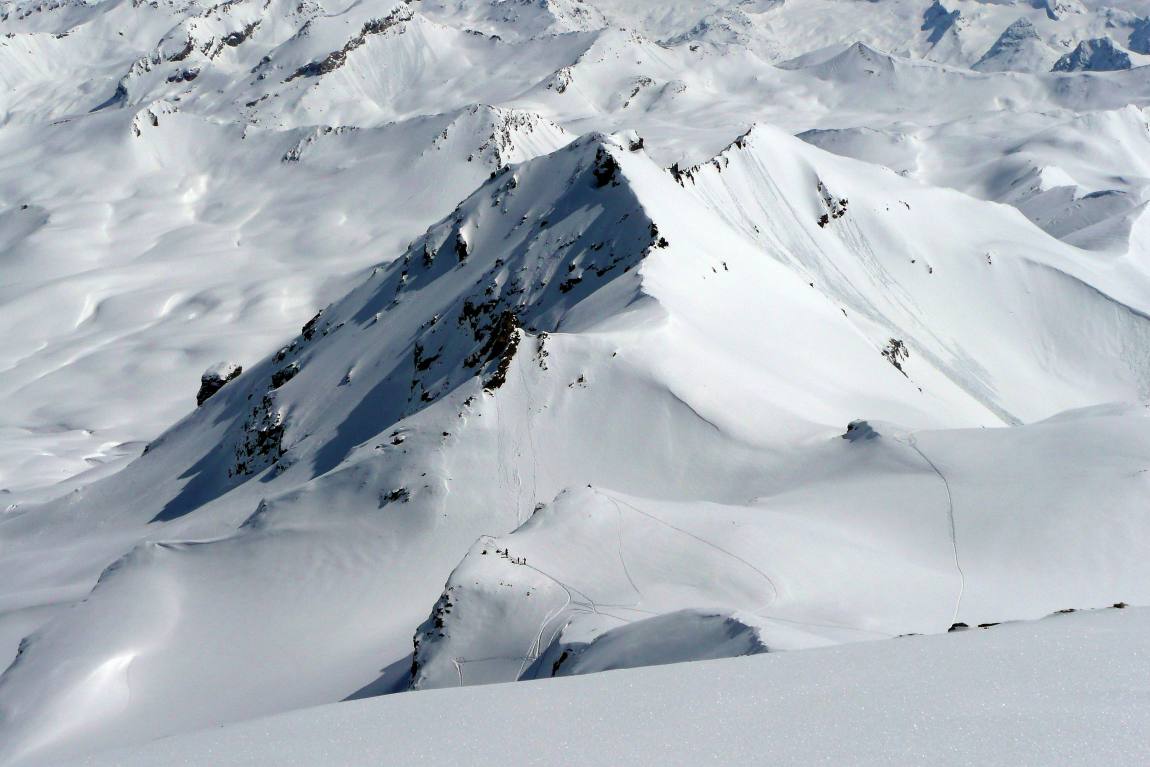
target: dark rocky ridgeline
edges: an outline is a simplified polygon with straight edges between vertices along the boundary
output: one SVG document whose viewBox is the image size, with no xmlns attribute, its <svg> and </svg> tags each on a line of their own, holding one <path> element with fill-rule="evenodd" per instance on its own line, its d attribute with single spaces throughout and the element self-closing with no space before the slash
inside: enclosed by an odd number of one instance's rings
<svg viewBox="0 0 1150 767">
<path fill-rule="evenodd" d="M 453 250 L 456 255 L 459 262 L 461 263 L 465 261 L 470 253 L 469 246 L 465 237 L 461 231 L 457 231 L 455 236 L 455 240 Z"/>
<path fill-rule="evenodd" d="M 285 427 L 283 414 L 276 405 L 273 394 L 269 391 L 262 396 L 259 402 L 251 407 L 241 429 L 241 438 L 234 448 L 234 462 L 228 471 L 228 477 L 250 476 L 277 462 L 284 454 L 283 442 Z"/>
<path fill-rule="evenodd" d="M 748 139 L 754 129 L 753 125 L 728 145 L 716 156 L 702 163 L 685 168 L 681 168 L 677 162 L 670 166 L 667 170 L 675 181 L 681 186 L 685 187 L 687 181 L 695 183 L 695 176 L 707 165 L 713 166 L 719 174 L 730 165 L 730 156 L 733 151 L 746 149 Z"/>
<path fill-rule="evenodd" d="M 306 323 L 301 329 L 301 335 L 305 341 L 309 341 L 313 339 L 319 326 L 320 321 L 325 311 L 321 310 Z"/>
<path fill-rule="evenodd" d="M 868 441 L 876 438 L 881 435 L 865 420 L 856 420 L 849 423 L 845 433 L 841 435 L 843 439 L 852 442 Z"/>
<path fill-rule="evenodd" d="M 404 30 L 403 24 L 413 18 L 414 14 L 409 6 L 412 0 L 406 0 L 406 4 L 394 10 L 382 19 L 372 19 L 366 22 L 358 34 L 353 37 L 339 50 L 333 51 L 321 60 L 310 62 L 302 66 L 286 78 L 285 83 L 301 77 L 317 77 L 333 71 L 343 66 L 349 53 L 365 44 L 369 36 L 382 34 L 395 27 L 400 35 Z"/>
<path fill-rule="evenodd" d="M 480 116 L 488 120 L 489 132 L 466 158 L 468 162 L 482 162 L 498 170 L 508 165 L 517 144 L 517 134 L 524 135 L 533 133 L 541 124 L 549 123 L 554 130 L 561 131 L 558 126 L 534 113 L 522 110 L 492 107 L 487 105 L 476 104 L 468 107 L 465 114 L 472 117 Z M 456 128 L 462 123 L 470 130 L 471 125 L 463 122 L 463 118 L 457 118 L 433 138 L 432 144 L 437 147 L 448 139 Z"/>
<path fill-rule="evenodd" d="M 654 80 L 648 76 L 640 75 L 633 80 L 631 89 L 622 106 L 623 110 L 629 106 L 631 102 L 644 88 L 648 88 L 654 85 Z"/>
<path fill-rule="evenodd" d="M 309 148 L 328 136 L 339 136 L 353 134 L 361 130 L 355 126 L 325 126 L 314 128 L 291 148 L 287 150 L 281 158 L 281 162 L 288 163 L 299 162 Z"/>
<path fill-rule="evenodd" d="M 464 292 L 426 321 L 412 341 L 408 409 L 417 409 L 473 378 L 479 378 L 485 390 L 492 393 L 504 385 L 514 356 L 528 335 L 540 340 L 531 348 L 538 348 L 562 306 L 571 306 L 611 280 L 628 272 L 652 250 L 670 247 L 667 239 L 645 215 L 625 183 L 616 153 L 627 149 L 595 141 L 593 157 L 588 145 L 578 150 L 584 158 L 568 181 L 567 193 L 550 208 L 534 215 L 487 223 L 464 204 L 411 246 L 406 256 L 394 265 L 383 292 L 394 289 L 392 304 L 404 301 L 407 294 L 446 280 L 465 284 Z M 478 209 L 505 215 L 522 186 L 516 172 L 506 168 L 495 173 L 478 193 L 483 200 Z M 593 221 L 567 219 L 567 215 L 584 213 L 589 195 L 611 195 Z M 491 228 L 511 225 L 507 236 L 480 236 Z"/>
<path fill-rule="evenodd" d="M 280 388 L 291 380 L 299 373 L 300 367 L 299 362 L 293 361 L 287 365 L 273 372 L 271 378 L 271 388 L 276 389 Z"/>
<path fill-rule="evenodd" d="M 661 236 L 658 227 L 654 222 L 650 222 L 648 228 L 651 239 L 652 246 L 661 249 L 669 247 L 669 242 L 665 237 Z"/>
<path fill-rule="evenodd" d="M 484 344 L 478 351 L 464 361 L 465 366 L 482 369 L 494 363 L 494 368 L 483 384 L 486 391 L 493 391 L 499 388 L 505 383 L 508 370 L 522 336 L 517 316 L 510 310 L 505 310 L 499 316 L 487 332 Z"/>
<path fill-rule="evenodd" d="M 1128 70 L 1133 66 L 1129 55 L 1120 49 L 1107 37 L 1080 41 L 1074 50 L 1058 59 L 1052 68 L 1052 72 L 1103 71 Z"/>
<path fill-rule="evenodd" d="M 597 151 L 595 158 L 593 173 L 596 187 L 602 187 L 609 184 L 614 185 L 618 185 L 617 175 L 619 168 L 618 162 L 606 148 L 601 146 Z"/>
<path fill-rule="evenodd" d="M 181 83 L 190 82 L 196 79 L 200 72 L 199 68 L 179 69 L 165 79 L 167 83 Z"/>
<path fill-rule="evenodd" d="M 424 659 L 424 649 L 429 644 L 434 644 L 435 640 L 446 637 L 447 627 L 447 620 L 455 606 L 452 600 L 452 593 L 457 587 L 449 585 L 443 592 L 433 607 L 430 615 L 416 630 L 413 636 L 413 650 L 410 687 L 415 688 L 419 687 L 421 666 Z"/>
<path fill-rule="evenodd" d="M 565 661 L 570 657 L 571 653 L 570 648 L 563 650 L 558 657 L 553 663 L 551 669 L 550 676 L 555 677 Z"/>
<path fill-rule="evenodd" d="M 573 71 L 571 66 L 559 68 L 549 79 L 546 87 L 560 94 L 564 93 L 571 85 L 573 81 Z"/>
<path fill-rule="evenodd" d="M 200 53 L 210 60 L 214 59 L 222 53 L 225 48 L 233 48 L 238 47 L 250 39 L 260 25 L 260 20 L 256 20 L 219 38 L 211 37 L 205 40 L 199 47 Z M 191 49 L 178 54 L 179 58 L 169 58 L 169 61 L 179 61 L 190 55 Z M 190 37 L 188 43 L 190 47 L 195 47 Z"/>
<path fill-rule="evenodd" d="M 413 376 L 410 386 L 411 402 L 431 402 L 468 378 L 480 376 L 487 391 L 495 391 L 505 383 L 507 372 L 524 333 L 514 306 L 509 307 L 502 296 L 464 299 L 455 317 L 455 323 L 441 323 L 436 319 L 427 325 L 427 331 L 413 346 L 412 358 Z M 458 367 L 452 369 L 452 359 Z M 464 357 L 459 361 L 460 350 Z"/>
<path fill-rule="evenodd" d="M 167 60 L 170 62 L 179 62 L 188 58 L 195 49 L 195 44 L 191 37 L 189 36 L 186 41 L 185 45 L 175 53 L 169 56 Z"/>
<path fill-rule="evenodd" d="M 221 40 L 222 44 L 229 47 L 237 47 L 242 44 L 252 36 L 260 24 L 260 20 L 256 20 L 238 30 L 225 35 Z"/>
<path fill-rule="evenodd" d="M 221 363 L 210 368 L 201 375 L 201 384 L 197 394 L 197 407 L 201 406 L 229 382 L 233 380 L 241 374 L 243 370 L 242 366 L 236 363 Z"/>
<path fill-rule="evenodd" d="M 821 201 L 826 211 L 825 213 L 820 216 L 817 222 L 820 228 L 825 228 L 831 221 L 844 217 L 847 211 L 848 200 L 845 198 L 838 198 L 830 192 L 824 183 L 820 179 L 817 183 L 817 190 Z"/>
<path fill-rule="evenodd" d="M 448 216 L 411 244 L 403 257 L 376 269 L 359 290 L 304 323 L 298 336 L 261 365 L 241 396 L 229 398 L 240 406 L 226 451 L 229 478 L 251 477 L 277 465 L 285 469 L 310 428 L 292 419 L 312 417 L 287 407 L 301 398 L 323 397 L 322 382 L 342 376 L 360 399 L 366 386 L 377 406 L 349 418 L 347 445 L 360 444 L 465 385 L 475 383 L 491 396 L 512 380 L 512 366 L 520 350 L 527 349 L 531 365 L 546 370 L 544 341 L 576 304 L 632 270 L 649 254 L 670 245 L 659 226 L 649 219 L 626 180 L 624 165 L 632 160 L 627 148 L 590 138 L 557 154 L 498 172 Z M 337 465 L 343 448 L 329 449 L 313 468 L 320 472 Z M 340 330 L 346 320 L 357 343 L 328 344 L 326 337 Z M 384 494 L 380 504 L 400 503 L 407 498 Z M 353 367 L 365 378 L 347 377 Z"/>
<path fill-rule="evenodd" d="M 923 15 L 923 21 L 920 30 L 929 33 L 927 41 L 933 45 L 939 43 L 947 32 L 954 27 L 961 15 L 960 10 L 948 11 L 939 0 L 934 0 L 933 4 L 927 8 Z"/>
<path fill-rule="evenodd" d="M 1130 50 L 1141 54 L 1150 55 L 1150 15 L 1144 18 L 1136 19 L 1133 23 L 1133 28 L 1128 41 L 1127 45 Z"/>
<path fill-rule="evenodd" d="M 909 351 L 901 339 L 890 338 L 887 345 L 883 349 L 881 353 L 883 357 L 903 375 L 908 377 L 906 372 L 903 368 L 901 363 L 909 359 Z"/>
<path fill-rule="evenodd" d="M 259 398 L 249 406 L 233 450 L 234 461 L 228 470 L 228 477 L 248 476 L 253 475 L 278 462 L 285 455 L 284 440 L 287 424 L 283 411 L 276 402 L 277 391 L 296 377 L 304 366 L 302 354 L 314 341 L 340 329 L 344 323 L 331 323 L 324 320 L 326 310 L 321 310 L 302 327 L 300 337 L 277 352 L 271 359 L 271 370 L 262 391 L 257 391 Z M 255 399 L 255 394 L 248 394 L 249 403 Z"/>
<path fill-rule="evenodd" d="M 201 28 L 189 27 L 183 25 L 186 35 L 184 44 L 176 51 L 163 57 L 169 62 L 180 62 L 189 58 L 194 52 L 198 52 L 209 60 L 214 59 L 226 49 L 239 47 L 251 38 L 260 26 L 262 20 L 258 19 L 240 27 L 220 37 L 211 36 L 204 38 L 196 34 Z M 153 64 L 159 64 L 162 55 L 158 50 L 154 55 Z M 165 47 L 161 42 L 161 48 Z"/>
</svg>

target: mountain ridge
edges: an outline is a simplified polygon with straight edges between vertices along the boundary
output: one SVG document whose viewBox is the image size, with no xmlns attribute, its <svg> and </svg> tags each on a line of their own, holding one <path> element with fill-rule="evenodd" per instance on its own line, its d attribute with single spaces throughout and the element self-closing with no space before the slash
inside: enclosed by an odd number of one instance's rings
<svg viewBox="0 0 1150 767">
<path fill-rule="evenodd" d="M 825 646 L 871 641 L 861 663 L 900 655 L 905 634 L 938 634 L 1147 599 L 1147 404 L 1150 399 L 1150 58 L 1137 46 L 1143 19 L 1135 0 L 988 3 L 975 0 L 704 0 L 511 3 L 500 0 L 147 2 L 0 2 L 0 335 L 0 729 L 0 765 L 67 763 L 153 740 L 324 704 L 418 690 L 560 677 L 746 655 L 747 669 Z M 1049 70 L 1104 37 L 1129 69 L 1079 55 L 1067 72 Z"/>
</svg>

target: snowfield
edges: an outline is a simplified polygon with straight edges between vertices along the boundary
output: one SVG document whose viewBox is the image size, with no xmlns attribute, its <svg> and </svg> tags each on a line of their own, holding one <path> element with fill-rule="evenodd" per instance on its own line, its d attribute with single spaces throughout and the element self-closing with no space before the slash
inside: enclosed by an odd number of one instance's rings
<svg viewBox="0 0 1150 767">
<path fill-rule="evenodd" d="M 430 692 L 333 705 L 184 736 L 74 762 L 87 767 L 129 767 L 151 765 L 215 765 L 230 767 L 460 763 L 540 765 L 606 763 L 673 765 L 776 761 L 792 764 L 1050 764 L 1103 765 L 1144 763 L 1150 755 L 1144 736 L 1148 721 L 1145 678 L 1150 669 L 1150 619 L 1142 609 L 1068 615 L 941 636 L 904 638 L 808 651 L 625 671 L 562 680 Z"/>
<path fill-rule="evenodd" d="M 0 694 L 0 765 L 71 763 L 108 750 L 113 763 L 349 763 L 435 759 L 695 763 L 713 758 L 798 762 L 1138 763 L 1145 694 L 1136 684 L 1143 610 L 1100 610 L 1150 598 L 1150 11 L 1141 0 L 731 0 L 190 1 L 0 2 Z M 449 740 L 426 723 L 447 710 L 457 723 Z M 654 670 L 619 670 L 753 655 L 763 657 Z M 1002 624 L 941 637 L 954 625 Z M 487 690 L 432 690 L 521 681 Z"/>
</svg>

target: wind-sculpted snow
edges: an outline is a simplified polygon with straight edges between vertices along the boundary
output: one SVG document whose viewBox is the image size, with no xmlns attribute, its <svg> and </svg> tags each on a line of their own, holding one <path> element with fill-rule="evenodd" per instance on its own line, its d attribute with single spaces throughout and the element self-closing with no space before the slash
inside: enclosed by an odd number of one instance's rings
<svg viewBox="0 0 1150 767">
<path fill-rule="evenodd" d="M 6 406 L 0 414 L 0 482 L 18 502 L 53 495 L 116 469 L 192 406 L 187 393 L 207 365 L 224 358 L 250 363 L 277 347 L 304 319 L 346 290 L 363 267 L 396 257 L 416 234 L 447 212 L 495 168 L 555 149 L 576 133 L 638 129 L 656 162 L 690 164 L 708 158 L 754 122 L 776 123 L 788 130 L 880 130 L 917 155 L 901 163 L 873 142 L 845 150 L 937 183 L 1018 206 L 1034 221 L 1076 246 L 1126 252 L 1145 196 L 1134 174 L 1025 206 L 1020 196 L 983 191 L 999 174 L 974 162 L 979 184 L 956 178 L 986 151 L 1064 123 L 1075 112 L 1150 104 L 1147 58 L 1136 51 L 1145 19 L 1117 0 L 1114 9 L 1092 1 L 1071 12 L 1021 3 L 854 2 L 822 0 L 812 3 L 546 3 L 370 2 L 84 3 L 9 3 L 0 14 L 4 176 L 1 230 L 7 279 L 1 287 Z M 1078 42 L 1109 35 L 1130 49 L 1131 71 L 1062 75 L 1011 58 L 1011 74 L 977 75 L 967 72 L 1015 22 L 1026 24 L 1055 57 L 1071 53 Z M 99 395 L 83 403 L 70 396 L 73 386 Z M 1052 161 L 1061 168 L 1076 159 L 1069 150 Z M 431 138 L 454 123 L 446 141 Z M 1111 189 L 1122 196 L 1085 197 Z"/>
<path fill-rule="evenodd" d="M 390 259 L 430 222 L 442 216 L 495 169 L 560 147 L 572 138 L 557 126 L 528 112 L 473 105 L 459 111 L 376 128 L 315 128 L 272 133 L 214 124 L 165 101 L 134 114 L 123 111 L 91 117 L 84 141 L 113 166 L 95 176 L 93 163 L 70 154 L 78 136 L 67 124 L 48 128 L 27 151 L 6 155 L 5 185 L 13 202 L 2 223 L 6 236 L 3 324 L 9 339 L 0 353 L 6 364 L 1 481 L 18 491 L 88 468 L 123 441 L 137 454 L 143 437 L 150 438 L 194 407 L 196 381 L 206 366 L 226 357 L 247 365 L 274 349 L 326 300 L 339 296 L 373 260 Z M 9 149 L 31 140 L 31 131 L 16 127 L 6 132 Z M 78 381 L 96 400 L 71 396 Z M 61 440 L 85 434 L 73 448 Z"/>
<path fill-rule="evenodd" d="M 1150 59 L 1139 46 L 1146 16 L 1136 2 L 923 0 L 471 2 L 59 2 L 4 3 L 0 22 L 0 501 L 0 764 L 37 764 L 307 706 L 416 689 L 533 679 L 897 637 L 1150 599 L 1145 559 L 1150 373 Z"/>
<path fill-rule="evenodd" d="M 748 612 L 766 647 L 782 649 L 948 628 L 955 620 L 998 620 L 1140 596 L 1142 528 L 1128 526 L 1144 492 L 1141 410 L 1084 417 L 1053 427 L 911 435 L 881 426 L 882 439 L 850 442 L 837 436 L 860 411 L 883 421 L 954 426 L 1029 420 L 1100 399 L 1135 398 L 1145 383 L 1144 318 L 1118 301 L 1139 295 L 1142 277 L 1091 272 L 1053 238 L 1034 249 L 1031 225 L 1015 213 L 823 153 L 779 132 L 757 128 L 700 168 L 663 170 L 629 137 L 585 136 L 553 154 L 498 172 L 397 259 L 304 325 L 297 338 L 232 380 L 121 472 L 52 503 L 8 515 L 4 582 L 13 596 L 48 587 L 65 603 L 93 591 L 71 610 L 48 611 L 0 682 L 7 759 L 19 761 L 71 754 L 359 694 L 401 689 L 424 677 L 465 682 L 547 675 L 555 662 L 634 620 L 689 609 Z M 465 555 L 501 569 L 456 592 L 446 576 Z M 448 649 L 416 631 L 441 593 Z M 986 221 L 993 243 L 943 223 L 943 211 Z M 1082 526 L 1064 545 L 1023 543 L 1069 525 Z M 724 635 L 698 627 L 698 658 L 726 653 L 709 645 Z M 987 295 L 1025 315 L 1011 329 Z M 668 656 L 629 650 L 628 666 Z M 42 556 L 67 547 L 67 570 Z M 1099 510 L 1094 487 L 1104 487 L 1111 504 Z M 1038 284 L 1046 301 L 1023 299 Z M 1089 567 L 1104 555 L 1113 568 Z"/>
<path fill-rule="evenodd" d="M 810 143 L 849 157 L 879 159 L 888 167 L 929 182 L 1014 206 L 1045 231 L 1077 247 L 1126 257 L 1137 263 L 1145 250 L 1136 243 L 1136 230 L 1148 198 L 1146 157 L 1150 157 L 1150 124 L 1144 111 L 1131 105 L 1120 109 L 1064 115 L 1056 119 L 1027 115 L 996 115 L 961 125 L 949 124 L 931 128 L 812 130 L 801 135 Z M 946 157 L 955 153 L 970 159 L 961 166 L 946 163 Z"/>
<path fill-rule="evenodd" d="M 327 706 L 169 739 L 80 761 L 86 767 L 150 767 L 156 764 L 270 767 L 312 767 L 330 762 L 365 767 L 384 761 L 464 762 L 478 765 L 624 762 L 639 765 L 760 762 L 878 765 L 920 762 L 1009 766 L 1029 762 L 1101 765 L 1146 761 L 1144 679 L 1147 670 L 1148 617 L 1144 607 L 1076 613 L 940 636 L 916 637 L 818 650 L 604 674 L 546 682 L 438 691 Z M 452 722 L 450 738 L 444 734 L 444 721 Z"/>
</svg>

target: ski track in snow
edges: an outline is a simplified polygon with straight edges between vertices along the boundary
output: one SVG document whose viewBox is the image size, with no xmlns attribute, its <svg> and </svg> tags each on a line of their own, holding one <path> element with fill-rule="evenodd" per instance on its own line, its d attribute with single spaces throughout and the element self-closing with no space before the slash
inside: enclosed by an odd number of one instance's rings
<svg viewBox="0 0 1150 767">
<path fill-rule="evenodd" d="M 626 564 L 626 560 L 623 549 L 623 519 L 622 510 L 617 500 L 609 496 L 606 496 L 614 506 L 618 515 L 619 523 L 617 530 L 617 549 L 619 562 L 625 576 L 631 588 L 636 593 L 637 601 L 633 607 L 638 607 L 642 602 L 643 597 L 641 591 L 635 583 Z"/>
<path fill-rule="evenodd" d="M 959 579 L 959 587 L 956 597 L 951 625 L 957 625 L 963 597 L 965 591 L 966 579 L 961 563 L 957 539 L 954 503 L 949 481 L 939 468 L 919 447 L 915 435 L 911 434 L 907 436 L 906 444 L 913 449 L 942 481 L 947 495 L 947 513 L 951 546 L 955 568 Z"/>
<path fill-rule="evenodd" d="M 665 521 L 638 508 L 626 501 L 608 496 L 613 502 L 617 500 L 635 512 L 661 525 L 686 536 L 728 557 L 757 574 L 770 587 L 771 597 L 761 606 L 748 612 L 757 613 L 765 609 L 778 599 L 778 590 L 776 585 L 769 575 L 745 559 L 714 543 Z"/>
</svg>

